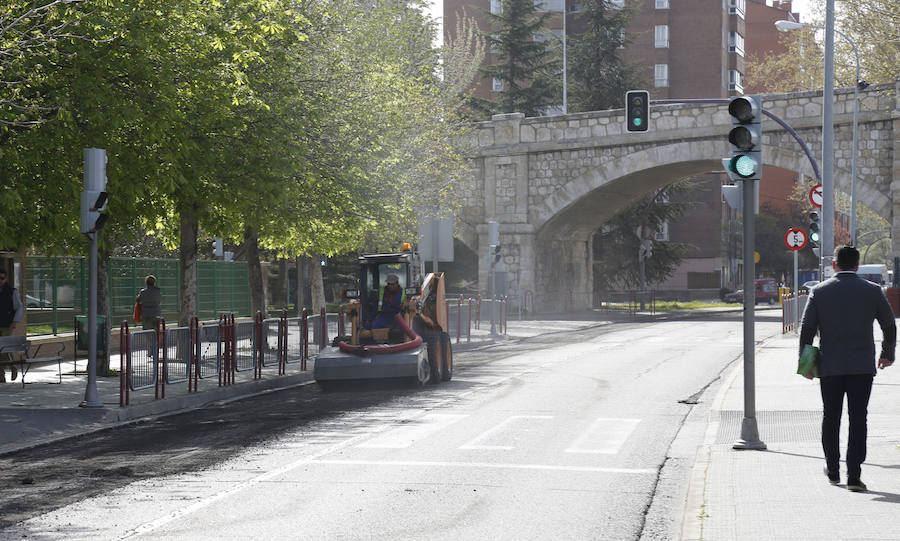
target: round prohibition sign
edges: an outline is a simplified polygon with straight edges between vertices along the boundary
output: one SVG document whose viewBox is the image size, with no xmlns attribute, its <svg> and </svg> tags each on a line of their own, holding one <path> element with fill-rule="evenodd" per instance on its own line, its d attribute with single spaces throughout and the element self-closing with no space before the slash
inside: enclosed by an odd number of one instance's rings
<svg viewBox="0 0 900 541">
<path fill-rule="evenodd" d="M 816 207 L 822 208 L 823 204 L 823 197 L 822 184 L 817 184 L 810 189 L 808 196 L 810 203 Z"/>
<path fill-rule="evenodd" d="M 792 250 L 802 250 L 807 244 L 808 240 L 806 232 L 799 228 L 790 228 L 785 235 L 785 243 L 788 248 Z"/>
</svg>

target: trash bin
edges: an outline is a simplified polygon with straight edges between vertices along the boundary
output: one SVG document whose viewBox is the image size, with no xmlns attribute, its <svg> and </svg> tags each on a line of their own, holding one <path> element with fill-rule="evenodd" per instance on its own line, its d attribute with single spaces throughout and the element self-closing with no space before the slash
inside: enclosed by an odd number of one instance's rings
<svg viewBox="0 0 900 541">
<path fill-rule="evenodd" d="M 77 337 L 76 346 L 77 350 L 88 350 L 89 334 L 88 316 L 84 315 L 76 316 Z M 106 315 L 96 315 L 97 339 L 97 351 L 107 351 L 107 343 L 109 336 L 109 331 L 106 324 Z"/>
<path fill-rule="evenodd" d="M 895 316 L 896 317 L 900 316 L 900 288 L 893 287 L 889 287 L 886 291 L 887 298 Z"/>
</svg>

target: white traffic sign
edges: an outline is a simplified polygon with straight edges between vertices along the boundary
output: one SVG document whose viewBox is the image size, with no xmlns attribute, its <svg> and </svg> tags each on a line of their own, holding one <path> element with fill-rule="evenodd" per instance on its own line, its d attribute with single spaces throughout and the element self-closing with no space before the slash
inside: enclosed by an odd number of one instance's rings
<svg viewBox="0 0 900 541">
<path fill-rule="evenodd" d="M 808 197 L 811 204 L 818 208 L 822 208 L 823 202 L 822 184 L 816 184 L 810 191 Z"/>
<path fill-rule="evenodd" d="M 806 246 L 808 241 L 806 232 L 799 228 L 790 228 L 785 235 L 785 243 L 788 248 L 792 250 L 801 250 Z"/>
</svg>

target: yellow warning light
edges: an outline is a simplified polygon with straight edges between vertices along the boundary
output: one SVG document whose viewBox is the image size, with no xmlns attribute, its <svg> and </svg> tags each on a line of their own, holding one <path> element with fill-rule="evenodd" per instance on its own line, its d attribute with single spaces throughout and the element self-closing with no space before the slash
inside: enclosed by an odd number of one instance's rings
<svg viewBox="0 0 900 541">
<path fill-rule="evenodd" d="M 402 251 L 411 251 L 411 244 L 409 243 L 403 243 L 402 246 Z"/>
</svg>

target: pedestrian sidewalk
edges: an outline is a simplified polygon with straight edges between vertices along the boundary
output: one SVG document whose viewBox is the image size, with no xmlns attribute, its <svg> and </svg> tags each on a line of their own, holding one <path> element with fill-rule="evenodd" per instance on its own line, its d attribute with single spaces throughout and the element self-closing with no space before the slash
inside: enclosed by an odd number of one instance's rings
<svg viewBox="0 0 900 541">
<path fill-rule="evenodd" d="M 900 523 L 896 515 L 900 498 L 900 364 L 879 372 L 874 382 L 868 417 L 868 455 L 862 469 L 862 478 L 869 488 L 867 493 L 854 493 L 846 490 L 846 467 L 841 463 L 841 484 L 832 487 L 823 473 L 824 460 L 820 442 L 821 404 L 818 381 L 811 381 L 795 374 L 799 339 L 793 332 L 768 339 L 755 351 L 756 415 L 760 439 L 768 446 L 765 451 L 733 450 L 732 445 L 740 436 L 744 413 L 743 364 L 739 363 L 729 372 L 711 404 L 705 438 L 696 455 L 681 531 L 681 539 L 719 541 L 756 539 L 763 540 L 900 540 Z M 846 450 L 847 419 L 846 410 L 842 422 L 841 449 L 843 457 Z"/>
<path fill-rule="evenodd" d="M 120 424 L 177 413 L 218 402 L 239 399 L 259 393 L 311 383 L 314 361 L 311 357 L 304 372 L 298 363 L 287 364 L 287 375 L 277 376 L 277 367 L 265 367 L 261 379 L 254 381 L 252 371 L 237 372 L 234 385 L 220 386 L 216 377 L 199 380 L 199 392 L 189 393 L 186 382 L 165 385 L 165 398 L 157 399 L 154 387 L 130 392 L 130 405 L 120 408 L 119 385 L 119 376 L 97 377 L 97 392 L 103 408 L 80 407 L 87 389 L 86 359 L 64 360 L 62 366 L 63 376 L 60 385 L 56 365 L 37 366 L 31 369 L 26 378 L 27 384 L 23 387 L 20 380 L 0 384 L 0 455 L 66 438 L 107 428 Z M 509 320 L 505 335 L 490 335 L 490 323 L 482 322 L 479 328 L 472 328 L 470 339 L 463 332 L 458 343 L 455 334 L 451 335 L 454 350 L 459 353 L 537 335 L 571 330 L 608 323 L 610 317 L 597 313 L 586 313 L 557 319 L 529 320 Z M 113 355 L 109 366 L 116 370 L 119 366 L 119 356 Z"/>
</svg>

